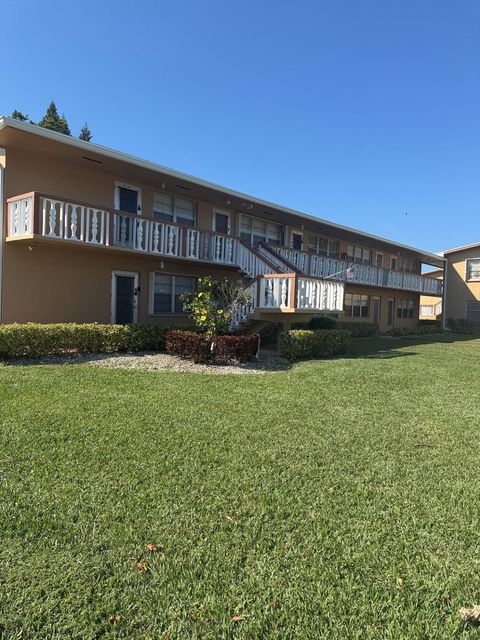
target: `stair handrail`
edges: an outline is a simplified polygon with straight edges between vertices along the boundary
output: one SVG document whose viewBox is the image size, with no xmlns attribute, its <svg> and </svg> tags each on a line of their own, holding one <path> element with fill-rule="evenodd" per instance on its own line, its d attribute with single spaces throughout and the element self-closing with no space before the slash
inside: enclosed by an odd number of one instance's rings
<svg viewBox="0 0 480 640">
<path fill-rule="evenodd" d="M 273 256 L 289 270 L 284 273 L 293 272 L 301 274 L 304 272 L 286 258 L 277 252 L 275 247 L 269 245 L 265 242 L 261 242 L 259 246 Z"/>
</svg>

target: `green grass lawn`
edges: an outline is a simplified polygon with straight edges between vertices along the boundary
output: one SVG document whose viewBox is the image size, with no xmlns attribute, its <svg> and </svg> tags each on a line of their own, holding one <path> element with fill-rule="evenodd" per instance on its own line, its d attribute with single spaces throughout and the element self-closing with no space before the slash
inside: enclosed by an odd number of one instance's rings
<svg viewBox="0 0 480 640">
<path fill-rule="evenodd" d="M 457 609 L 480 602 L 480 339 L 358 340 L 356 358 L 300 363 L 287 372 L 233 376 L 163 373 L 75 366 L 8 366 L 0 369 L 0 638 L 83 639 L 103 638 L 174 639 L 210 638 L 445 639 L 480 636 L 480 629 L 462 624 Z"/>
</svg>

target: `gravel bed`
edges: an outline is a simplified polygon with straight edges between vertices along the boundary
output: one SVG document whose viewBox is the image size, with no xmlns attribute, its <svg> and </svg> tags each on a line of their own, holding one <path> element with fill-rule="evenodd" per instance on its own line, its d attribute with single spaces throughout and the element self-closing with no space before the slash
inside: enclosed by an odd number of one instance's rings
<svg viewBox="0 0 480 640">
<path fill-rule="evenodd" d="M 88 364 L 99 367 L 138 369 L 153 371 L 191 372 L 195 373 L 222 374 L 262 374 L 267 372 L 288 370 L 290 365 L 286 359 L 278 355 L 275 350 L 262 349 L 258 359 L 252 362 L 227 364 L 196 364 L 190 360 L 184 359 L 164 353 L 152 352 L 121 353 L 113 354 L 76 354 L 44 357 L 37 359 L 26 359 L 26 358 L 0 362 L 0 366 L 21 365 L 19 366 L 52 364 L 59 365 Z"/>
</svg>

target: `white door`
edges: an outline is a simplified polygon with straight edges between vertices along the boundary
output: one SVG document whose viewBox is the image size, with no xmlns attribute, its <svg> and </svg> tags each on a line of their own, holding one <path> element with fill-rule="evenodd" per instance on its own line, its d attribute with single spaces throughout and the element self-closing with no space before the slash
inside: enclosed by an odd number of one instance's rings
<svg viewBox="0 0 480 640">
<path fill-rule="evenodd" d="M 111 309 L 111 320 L 112 324 L 134 324 L 138 322 L 138 299 L 139 295 L 138 276 L 138 272 L 118 271 L 112 271 L 112 278 Z"/>
</svg>

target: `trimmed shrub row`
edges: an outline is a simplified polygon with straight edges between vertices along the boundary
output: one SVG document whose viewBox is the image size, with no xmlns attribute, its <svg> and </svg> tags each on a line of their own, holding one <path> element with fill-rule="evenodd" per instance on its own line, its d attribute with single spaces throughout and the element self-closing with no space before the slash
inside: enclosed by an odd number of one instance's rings
<svg viewBox="0 0 480 640">
<path fill-rule="evenodd" d="M 278 348 L 280 354 L 290 360 L 294 360 L 333 356 L 348 353 L 351 343 L 351 333 L 346 330 L 292 330 L 281 333 L 279 337 Z"/>
<path fill-rule="evenodd" d="M 432 321 L 429 325 L 425 324 L 419 324 L 415 327 L 397 327 L 391 330 L 391 335 L 399 337 L 403 336 L 418 335 L 439 334 L 443 333 L 443 328 Z"/>
<path fill-rule="evenodd" d="M 448 328 L 453 332 L 463 334 L 480 334 L 480 322 L 473 321 L 464 319 L 455 319 L 451 318 L 447 320 Z"/>
<path fill-rule="evenodd" d="M 379 334 L 379 327 L 376 323 L 362 322 L 358 322 L 340 321 L 336 323 L 338 329 L 347 330 L 350 332 L 353 338 L 362 337 L 373 337 Z"/>
<path fill-rule="evenodd" d="M 296 323 L 291 326 L 293 330 L 309 329 L 310 330 L 349 330 L 353 338 L 360 337 L 372 337 L 378 335 L 379 331 L 379 326 L 375 323 L 365 322 L 341 321 L 328 317 L 316 317 L 311 319 L 309 323 Z"/>
<path fill-rule="evenodd" d="M 201 334 L 190 331 L 169 330 L 166 336 L 166 349 L 168 353 L 182 357 L 191 357 L 195 363 L 213 361 L 229 362 L 234 361 L 246 362 L 255 359 L 261 341 L 258 335 L 227 335 L 217 336 L 213 339 Z"/>
<path fill-rule="evenodd" d="M 141 351 L 160 350 L 164 349 L 167 327 L 155 326 L 87 324 L 64 323 L 60 324 L 47 324 L 27 323 L 25 324 L 14 324 L 0 325 L 0 358 L 7 359 L 21 357 L 33 358 L 66 353 L 107 353 L 121 351 Z"/>
</svg>

